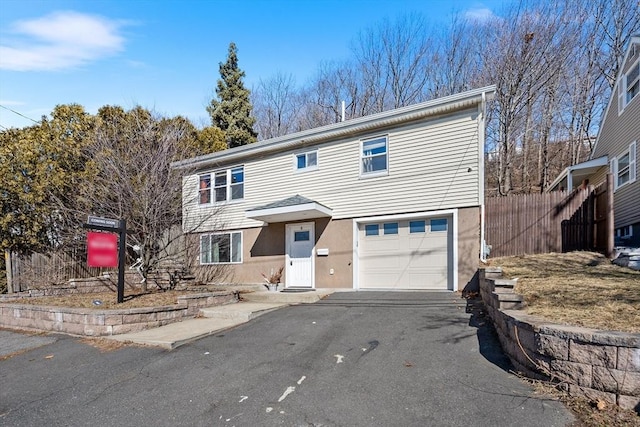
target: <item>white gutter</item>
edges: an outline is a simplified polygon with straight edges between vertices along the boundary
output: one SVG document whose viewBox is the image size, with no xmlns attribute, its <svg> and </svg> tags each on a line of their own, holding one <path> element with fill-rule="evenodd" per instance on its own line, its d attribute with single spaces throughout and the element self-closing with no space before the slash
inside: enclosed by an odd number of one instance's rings
<svg viewBox="0 0 640 427">
<path fill-rule="evenodd" d="M 485 132 L 486 98 L 484 91 L 482 94 L 482 101 L 480 107 L 480 118 L 478 126 L 479 138 L 479 148 L 480 152 L 479 161 L 480 166 L 479 177 L 480 219 L 481 223 L 480 236 L 480 258 L 481 262 L 486 263 L 485 248 L 485 205 L 484 201 L 485 195 L 484 189 L 485 185 L 484 180 L 485 182 L 484 156 Z"/>
<path fill-rule="evenodd" d="M 468 91 L 414 105 L 354 119 L 258 142 L 193 158 L 171 163 L 171 167 L 177 169 L 193 168 L 197 169 L 204 168 L 214 165 L 226 164 L 242 160 L 252 156 L 265 155 L 274 152 L 283 151 L 297 147 L 302 147 L 333 139 L 366 132 L 388 127 L 402 123 L 409 122 L 440 114 L 472 107 L 478 103 L 478 98 L 484 99 L 488 93 L 491 97 L 495 91 L 495 85 Z"/>
</svg>

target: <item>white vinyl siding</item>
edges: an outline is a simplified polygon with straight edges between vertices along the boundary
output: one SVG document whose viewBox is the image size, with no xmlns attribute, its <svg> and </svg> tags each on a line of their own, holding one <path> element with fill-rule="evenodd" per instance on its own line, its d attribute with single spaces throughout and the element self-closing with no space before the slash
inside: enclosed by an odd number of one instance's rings
<svg viewBox="0 0 640 427">
<path fill-rule="evenodd" d="M 256 160 L 244 161 L 245 180 L 243 203 L 226 205 L 214 218 L 204 218 L 205 212 L 194 212 L 189 202 L 197 196 L 186 190 L 184 204 L 184 227 L 200 225 L 196 220 L 205 221 L 202 230 L 211 230 L 223 223 L 227 230 L 261 226 L 262 222 L 245 218 L 245 210 L 299 194 L 333 209 L 333 219 L 392 214 L 400 212 L 414 212 L 479 206 L 482 202 L 480 198 L 479 127 L 478 110 L 475 108 L 397 128 L 388 132 L 388 175 L 366 179 L 360 178 L 361 141 L 377 137 L 380 133 L 340 139 L 315 146 L 324 166 L 313 173 L 298 174 L 291 166 L 293 151 L 278 153 Z M 186 189 L 197 189 L 197 176 L 186 177 Z"/>
</svg>

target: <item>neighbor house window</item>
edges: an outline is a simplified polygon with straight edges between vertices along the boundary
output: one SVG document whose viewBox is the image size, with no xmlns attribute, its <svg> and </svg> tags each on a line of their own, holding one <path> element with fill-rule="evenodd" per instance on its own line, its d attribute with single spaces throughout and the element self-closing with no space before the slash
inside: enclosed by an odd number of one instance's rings
<svg viewBox="0 0 640 427">
<path fill-rule="evenodd" d="M 298 154 L 295 157 L 295 165 L 296 169 L 301 171 L 306 170 L 310 170 L 317 169 L 318 165 L 318 155 L 317 151 L 312 151 L 304 153 Z"/>
<path fill-rule="evenodd" d="M 379 225 L 377 224 L 369 224 L 365 225 L 365 235 L 368 236 L 375 236 L 379 235 Z"/>
<path fill-rule="evenodd" d="M 447 219 L 433 219 L 431 220 L 430 221 L 430 228 L 432 232 L 445 231 L 447 230 Z"/>
<path fill-rule="evenodd" d="M 199 204 L 208 204 L 214 202 L 223 202 L 243 199 L 244 195 L 244 167 L 241 166 L 200 175 L 199 180 Z"/>
<path fill-rule="evenodd" d="M 242 232 L 232 232 L 230 233 L 218 233 L 201 235 L 200 240 L 200 264 L 215 264 L 238 263 L 242 262 Z"/>
<path fill-rule="evenodd" d="M 361 142 L 361 175 L 374 175 L 385 174 L 388 169 L 388 140 L 387 136 L 384 136 L 373 139 L 367 140 Z"/>
<path fill-rule="evenodd" d="M 637 96 L 640 91 L 640 60 L 637 60 L 627 73 L 621 77 L 618 88 L 619 113 L 621 113 L 632 100 Z"/>
<path fill-rule="evenodd" d="M 619 156 L 615 157 L 611 160 L 611 171 L 614 177 L 614 190 L 616 190 L 620 187 L 636 180 L 636 141 L 630 144 L 628 150 Z"/>
<path fill-rule="evenodd" d="M 633 236 L 633 228 L 630 224 L 629 226 L 627 226 L 616 229 L 616 237 L 622 238 L 625 239 L 629 238 Z"/>
</svg>

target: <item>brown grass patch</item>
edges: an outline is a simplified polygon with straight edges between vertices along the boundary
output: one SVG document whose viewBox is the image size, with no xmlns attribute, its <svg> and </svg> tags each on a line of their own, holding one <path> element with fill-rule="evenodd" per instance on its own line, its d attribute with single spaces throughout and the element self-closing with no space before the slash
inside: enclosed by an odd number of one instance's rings
<svg viewBox="0 0 640 427">
<path fill-rule="evenodd" d="M 89 345 L 97 349 L 101 352 L 108 352 L 118 350 L 122 348 L 132 344 L 131 342 L 124 342 L 111 339 L 101 338 L 83 338 L 78 341 L 84 344 Z"/>
<path fill-rule="evenodd" d="M 142 292 L 139 291 L 127 293 L 125 292 L 123 303 L 117 304 L 117 294 L 113 292 L 78 294 L 72 294 L 61 296 L 35 297 L 23 298 L 9 301 L 13 303 L 56 306 L 74 308 L 109 309 L 124 309 L 150 307 L 164 306 L 177 304 L 177 297 L 186 293 L 185 291 L 157 291 Z M 101 304 L 93 303 L 100 300 Z"/>
<path fill-rule="evenodd" d="M 502 267 L 504 276 L 510 278 L 518 278 L 516 292 L 524 296 L 527 313 L 540 316 L 559 323 L 606 330 L 613 330 L 640 334 L 640 272 L 613 264 L 601 254 L 589 252 L 574 252 L 565 254 L 547 254 L 497 258 L 490 260 L 490 265 Z"/>
</svg>

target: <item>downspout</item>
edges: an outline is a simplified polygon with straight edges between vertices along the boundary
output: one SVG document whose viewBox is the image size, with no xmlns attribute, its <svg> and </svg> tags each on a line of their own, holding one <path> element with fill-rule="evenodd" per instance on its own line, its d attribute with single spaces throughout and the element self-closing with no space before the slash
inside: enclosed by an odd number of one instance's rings
<svg viewBox="0 0 640 427">
<path fill-rule="evenodd" d="M 485 193 L 484 189 L 485 185 L 485 161 L 484 156 L 485 152 L 484 148 L 485 144 L 485 125 L 486 93 L 482 91 L 482 98 L 480 108 L 479 137 L 479 148 L 480 154 L 479 158 L 480 162 L 479 179 L 480 224 L 480 261 L 486 264 L 485 239 Z"/>
</svg>

